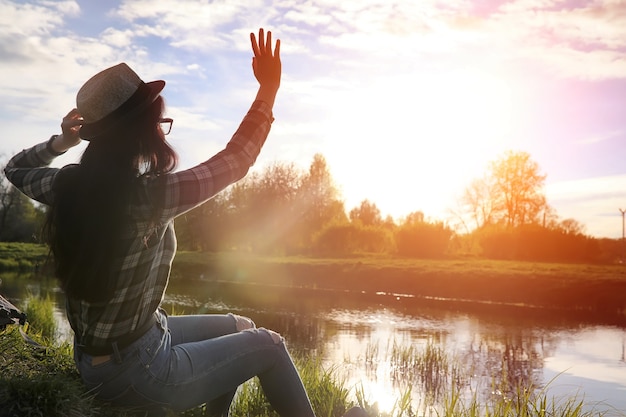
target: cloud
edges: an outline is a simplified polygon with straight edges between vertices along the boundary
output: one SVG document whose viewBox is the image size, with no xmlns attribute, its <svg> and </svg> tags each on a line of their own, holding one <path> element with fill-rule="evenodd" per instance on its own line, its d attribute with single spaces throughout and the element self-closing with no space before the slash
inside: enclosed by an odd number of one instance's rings
<svg viewBox="0 0 626 417">
<path fill-rule="evenodd" d="M 601 134 L 594 136 L 585 138 L 578 141 L 581 145 L 591 145 L 603 142 L 624 136 L 626 136 L 626 130 L 612 130 L 614 131 L 604 132 Z"/>
<path fill-rule="evenodd" d="M 616 238 L 621 237 L 621 215 L 618 208 L 626 209 L 624 198 L 624 191 L 626 187 L 626 175 L 616 175 L 614 176 L 596 177 L 577 180 L 550 183 L 546 185 L 546 195 L 548 199 L 548 203 L 554 207 L 561 218 L 573 218 L 586 226 L 586 232 L 591 235 L 599 237 L 607 237 Z"/>
<path fill-rule="evenodd" d="M 80 7 L 76 1 L 69 0 L 65 1 L 49 1 L 40 0 L 39 3 L 40 4 L 51 9 L 57 10 L 63 15 L 75 17 L 79 16 L 81 11 Z"/>
</svg>

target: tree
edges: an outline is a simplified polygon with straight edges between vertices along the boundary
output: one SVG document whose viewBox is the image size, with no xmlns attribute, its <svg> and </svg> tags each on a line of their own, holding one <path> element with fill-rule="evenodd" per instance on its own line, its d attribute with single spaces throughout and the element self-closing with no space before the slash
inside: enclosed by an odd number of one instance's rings
<svg viewBox="0 0 626 417">
<path fill-rule="evenodd" d="M 476 229 L 492 223 L 494 220 L 494 202 L 492 199 L 492 195 L 491 184 L 488 177 L 483 177 L 478 179 L 474 179 L 465 190 L 463 195 L 461 198 L 461 202 L 465 207 L 465 211 L 467 211 L 474 222 Z"/>
<path fill-rule="evenodd" d="M 490 174 L 492 182 L 491 191 L 491 199 L 495 213 L 506 226 L 513 227 L 540 221 L 538 217 L 547 205 L 543 189 L 546 175 L 540 173 L 538 164 L 532 160 L 528 153 L 507 151 L 502 158 L 493 162 L 490 167 Z"/>
<path fill-rule="evenodd" d="M 253 211 L 249 213 L 252 218 L 250 230 L 251 234 L 252 246 L 264 252 L 284 252 L 294 245 L 298 239 L 293 236 L 293 227 L 299 220 L 297 209 L 298 192 L 302 179 L 301 171 L 296 168 L 294 164 L 274 163 L 263 171 L 260 176 L 255 176 L 250 195 L 249 208 Z"/>
<path fill-rule="evenodd" d="M 45 218 L 44 213 L 44 209 L 34 205 L 32 201 L 9 182 L 4 175 L 4 162 L 0 166 L 1 171 L 0 176 L 0 241 L 21 241 L 32 242 L 40 239 L 39 235 Z"/>
<path fill-rule="evenodd" d="M 453 233 L 451 229 L 442 222 L 429 223 L 424 220 L 424 216 L 422 212 L 418 211 L 409 214 L 394 232 L 395 241 L 398 255 L 419 258 L 431 258 L 444 256 L 448 248 Z"/>
<path fill-rule="evenodd" d="M 40 238 L 39 234 L 44 221 L 43 209 L 36 208 L 29 198 L 20 192 L 17 188 L 12 186 L 1 196 L 0 219 L 0 241 L 37 242 Z"/>
<path fill-rule="evenodd" d="M 349 217 L 352 222 L 359 222 L 365 226 L 378 226 L 382 225 L 383 221 L 381 213 L 376 204 L 366 199 L 361 202 L 359 207 L 356 207 L 351 210 L 349 214 Z"/>
<path fill-rule="evenodd" d="M 339 198 L 339 192 L 335 185 L 328 168 L 325 158 L 320 154 L 315 154 L 308 172 L 304 177 L 298 193 L 301 209 L 302 230 L 308 245 L 310 243 L 314 233 L 321 230 L 330 223 L 335 222 L 347 222 L 344 204 Z"/>
<path fill-rule="evenodd" d="M 461 200 L 465 211 L 474 221 L 477 229 L 490 225 L 498 225 L 515 228 L 527 224 L 541 224 L 545 223 L 547 215 L 552 215 L 552 210 L 547 204 L 543 189 L 546 175 L 541 173 L 539 166 L 526 152 L 507 151 L 504 155 L 490 164 L 488 172 L 484 177 L 472 181 L 465 191 Z"/>
</svg>

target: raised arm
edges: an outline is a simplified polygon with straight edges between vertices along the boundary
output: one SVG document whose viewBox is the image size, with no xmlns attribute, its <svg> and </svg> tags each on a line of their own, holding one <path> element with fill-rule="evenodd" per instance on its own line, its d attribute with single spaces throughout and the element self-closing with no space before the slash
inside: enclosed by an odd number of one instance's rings
<svg viewBox="0 0 626 417">
<path fill-rule="evenodd" d="M 52 197 L 52 183 L 58 170 L 47 167 L 54 158 L 80 142 L 77 132 L 77 126 L 82 122 L 78 113 L 74 108 L 63 119 L 61 124 L 62 134 L 52 136 L 47 142 L 43 142 L 17 154 L 10 159 L 5 168 L 5 174 L 11 183 L 29 197 L 45 204 L 50 204 Z"/>
<path fill-rule="evenodd" d="M 251 32 L 250 37 L 254 56 L 252 63 L 253 73 L 259 84 L 255 100 L 236 131 L 224 149 L 206 161 L 190 169 L 166 176 L 165 180 L 153 180 L 154 194 L 164 196 L 159 205 L 163 208 L 161 219 L 163 221 L 173 218 L 193 208 L 209 199 L 231 184 L 244 177 L 256 160 L 267 137 L 274 119 L 272 110 L 281 79 L 280 40 L 276 40 L 276 47 L 272 49 L 272 34 L 268 31 L 266 37 L 263 29 L 259 29 L 259 39 Z"/>
</svg>

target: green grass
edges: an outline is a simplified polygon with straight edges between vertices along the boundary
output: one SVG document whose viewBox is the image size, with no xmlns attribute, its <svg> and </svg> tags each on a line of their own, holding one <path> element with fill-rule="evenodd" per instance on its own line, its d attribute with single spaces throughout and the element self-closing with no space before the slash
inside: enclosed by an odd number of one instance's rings
<svg viewBox="0 0 626 417">
<path fill-rule="evenodd" d="M 0 242 L 0 272 L 11 271 L 31 272 L 42 266 L 48 254 L 48 250 L 45 245 L 28 243 L 10 242 Z"/>
<path fill-rule="evenodd" d="M 390 255 L 372 254 L 339 258 L 330 258 L 295 256 L 274 257 L 270 256 L 259 256 L 244 252 L 224 252 L 212 253 L 185 251 L 178 251 L 175 262 L 182 266 L 202 266 L 210 268 L 219 267 L 229 268 L 236 264 L 252 265 L 261 264 L 310 266 L 340 268 L 394 269 L 427 274 L 478 274 L 482 275 L 501 274 L 520 276 L 531 276 L 574 277 L 586 279 L 590 274 L 599 277 L 625 280 L 626 266 L 615 264 L 588 264 L 566 263 L 531 262 L 455 257 L 443 259 L 422 259 L 404 258 Z"/>
<path fill-rule="evenodd" d="M 451 258 L 443 260 L 411 259 L 383 256 L 369 256 L 348 258 L 260 257 L 245 253 L 205 253 L 177 252 L 172 273 L 174 279 L 199 279 L 273 286 L 373 293 L 406 294 L 427 299 L 441 299 L 478 305 L 497 304 L 518 307 L 545 308 L 555 310 L 592 311 L 607 317 L 616 317 L 622 320 L 626 315 L 626 300 L 622 295 L 626 290 L 626 265 L 563 264 Z"/>
<path fill-rule="evenodd" d="M 26 307 L 25 311 L 29 327 L 33 329 L 39 335 L 46 340 L 55 341 L 57 330 L 57 326 L 54 314 L 54 302 L 48 295 L 44 298 L 30 295 L 25 303 Z"/>
<path fill-rule="evenodd" d="M 25 342 L 14 325 L 0 333 L 0 345 L 2 374 L 0 378 L 0 402 L 3 416 L 22 416 L 26 417 L 53 416 L 85 416 L 108 415 L 101 412 L 101 407 L 86 393 L 77 373 L 71 354 L 70 345 L 52 346 L 47 340 L 39 338 L 36 334 L 29 335 L 46 347 L 40 349 Z"/>
<path fill-rule="evenodd" d="M 399 396 L 391 412 L 381 412 L 376 405 L 369 402 L 361 387 L 348 388 L 338 368 L 325 369 L 319 361 L 311 357 L 296 358 L 296 363 L 316 413 L 317 417 L 340 417 L 349 406 L 357 404 L 363 406 L 371 417 L 412 417 L 429 415 L 441 417 L 599 417 L 604 415 L 606 410 L 584 411 L 584 402 L 577 397 L 555 398 L 550 396 L 548 387 L 538 391 L 530 387 L 519 387 L 512 396 L 494 396 L 487 401 L 480 400 L 476 394 L 467 399 L 451 379 L 447 379 L 439 402 L 424 408 L 422 404 L 413 403 L 411 384 Z M 85 391 L 74 367 L 71 348 L 68 344 L 53 346 L 45 339 L 37 339 L 45 347 L 39 348 L 26 344 L 15 326 L 0 333 L 0 363 L 3 371 L 0 377 L 0 400 L 3 415 L 36 416 L 64 416 L 85 417 L 110 416 L 129 417 L 133 415 L 122 408 L 108 407 L 93 398 Z M 254 378 L 241 386 L 231 408 L 231 416 L 236 417 L 278 417 L 277 413 L 271 408 L 261 390 L 258 380 Z M 424 364 L 428 364 L 425 369 L 437 369 L 445 374 L 453 371 L 452 361 L 435 347 L 421 348 L 395 353 L 401 364 L 419 369 Z M 181 417 L 204 416 L 203 407 L 180 413 Z"/>
</svg>

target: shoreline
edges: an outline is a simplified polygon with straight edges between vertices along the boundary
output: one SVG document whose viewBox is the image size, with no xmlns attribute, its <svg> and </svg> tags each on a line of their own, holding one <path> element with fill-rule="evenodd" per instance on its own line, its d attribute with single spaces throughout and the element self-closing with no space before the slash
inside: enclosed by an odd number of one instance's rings
<svg viewBox="0 0 626 417">
<path fill-rule="evenodd" d="M 273 258 L 231 253 L 209 254 L 190 252 L 179 252 L 174 262 L 171 279 L 198 279 L 217 283 L 254 285 L 317 291 L 336 291 L 373 296 L 390 296 L 427 303 L 446 304 L 484 309 L 505 307 L 511 309 L 561 311 L 583 316 L 589 314 L 610 318 L 611 322 L 626 326 L 626 265 L 548 264 L 507 261 L 471 260 L 420 260 L 372 257 L 337 259 L 290 257 Z"/>
</svg>

